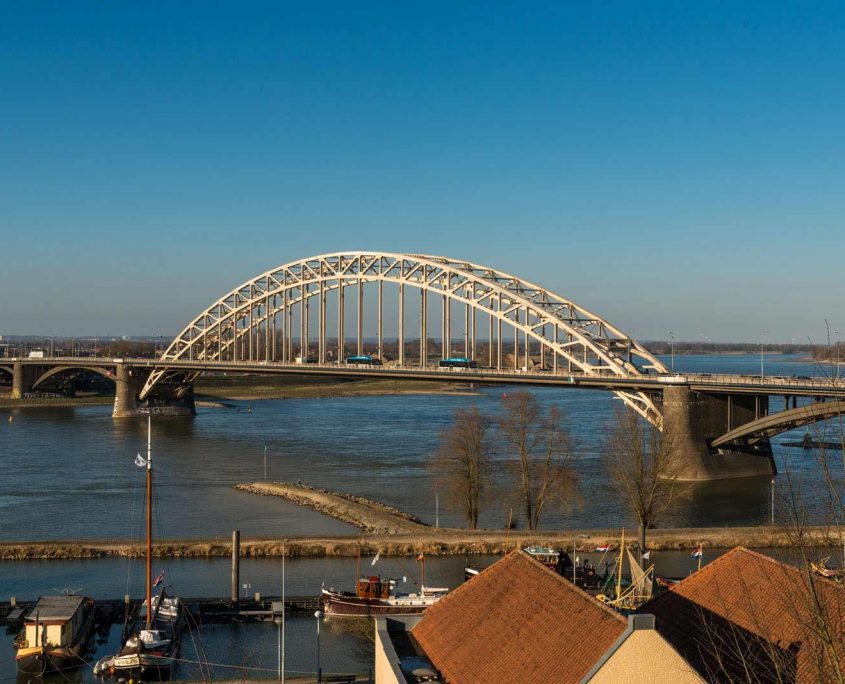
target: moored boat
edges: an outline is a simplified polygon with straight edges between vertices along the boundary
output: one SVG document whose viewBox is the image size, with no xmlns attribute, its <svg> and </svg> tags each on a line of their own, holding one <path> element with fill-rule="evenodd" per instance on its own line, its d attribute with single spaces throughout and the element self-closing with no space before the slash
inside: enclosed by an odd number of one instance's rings
<svg viewBox="0 0 845 684">
<path fill-rule="evenodd" d="M 73 669 L 85 663 L 85 657 L 94 625 L 94 600 L 81 596 L 49 596 L 39 598 L 34 608 L 24 620 L 24 629 L 15 643 L 17 668 L 19 672 L 36 676 Z"/>
<path fill-rule="evenodd" d="M 147 458 L 138 455 L 135 461 L 137 466 L 146 468 L 146 498 L 147 546 L 145 575 L 146 585 L 146 595 L 122 648 L 116 655 L 104 657 L 95 665 L 94 674 L 137 680 L 168 679 L 179 652 L 181 631 L 183 626 L 183 607 L 180 598 L 167 596 L 163 587 L 159 595 L 152 595 L 152 590 L 166 579 L 163 571 L 154 582 L 152 575 L 152 489 L 153 485 L 152 468 L 151 422 L 148 417 Z"/>
<path fill-rule="evenodd" d="M 143 622 L 147 609 L 147 601 L 142 604 L 138 617 L 140 628 L 134 631 L 114 658 L 108 672 L 118 677 L 139 679 L 168 679 L 178 653 L 182 626 L 183 609 L 181 601 L 178 597 L 168 597 L 163 593 L 152 597 L 152 618 L 149 623 Z"/>
<path fill-rule="evenodd" d="M 401 593 L 396 590 L 398 584 L 397 580 L 374 575 L 357 579 L 355 593 L 323 588 L 322 593 L 324 611 L 326 615 L 362 616 L 379 615 L 410 615 L 421 613 L 446 595 L 448 588 L 435 588 L 422 586 L 418 593 Z"/>
<path fill-rule="evenodd" d="M 326 615 L 349 616 L 393 615 L 411 615 L 421 613 L 446 595 L 450 589 L 425 586 L 425 556 L 421 554 L 416 560 L 421 563 L 422 580 L 419 593 L 404 593 L 397 591 L 399 580 L 388 578 L 382 579 L 380 575 L 362 576 L 360 572 L 360 554 L 358 561 L 358 567 L 355 593 L 322 588 L 323 609 Z M 375 564 L 379 558 L 378 553 L 371 563 Z"/>
</svg>

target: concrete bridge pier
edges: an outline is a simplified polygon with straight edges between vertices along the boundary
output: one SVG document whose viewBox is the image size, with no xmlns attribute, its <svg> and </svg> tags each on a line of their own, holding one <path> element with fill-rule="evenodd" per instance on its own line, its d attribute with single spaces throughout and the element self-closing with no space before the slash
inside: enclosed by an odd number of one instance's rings
<svg viewBox="0 0 845 684">
<path fill-rule="evenodd" d="M 22 399 L 26 393 L 30 392 L 39 374 L 39 368 L 19 362 L 12 363 L 12 384 L 11 399 Z"/>
<path fill-rule="evenodd" d="M 149 414 L 179 416 L 192 416 L 196 414 L 192 385 L 175 387 L 169 394 L 152 396 L 143 401 L 137 399 L 149 375 L 149 370 L 128 366 L 124 364 L 117 364 L 115 371 L 115 398 L 113 410 L 113 418 L 135 417 Z"/>
<path fill-rule="evenodd" d="M 677 464 L 679 480 L 688 481 L 701 481 L 776 474 L 776 469 L 769 440 L 763 439 L 753 444 L 734 445 L 712 448 L 709 443 L 717 437 L 742 424 L 749 422 L 768 410 L 768 397 L 749 395 L 709 395 L 693 392 L 685 385 L 672 385 L 663 389 L 664 440 L 668 441 Z"/>
<path fill-rule="evenodd" d="M 137 397 L 146 379 L 146 374 L 122 364 L 117 364 L 115 371 L 115 399 L 113 409 L 113 418 L 131 417 L 141 415 L 139 403 Z"/>
</svg>

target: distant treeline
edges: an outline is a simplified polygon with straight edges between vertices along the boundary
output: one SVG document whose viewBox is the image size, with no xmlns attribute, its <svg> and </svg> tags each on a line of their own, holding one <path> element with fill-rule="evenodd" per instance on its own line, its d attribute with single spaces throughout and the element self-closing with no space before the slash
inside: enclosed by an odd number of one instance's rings
<svg viewBox="0 0 845 684">
<path fill-rule="evenodd" d="M 845 344 L 841 343 L 822 346 L 814 346 L 812 352 L 813 358 L 818 361 L 830 361 L 834 362 L 839 361 L 845 361 Z"/>
<path fill-rule="evenodd" d="M 53 338 L 52 344 L 46 340 L 13 343 L 0 346 L 0 356 L 26 355 L 30 350 L 41 349 L 48 355 L 52 347 L 53 356 L 77 355 L 82 356 L 141 357 L 150 358 L 158 357 L 169 344 L 169 340 L 132 339 L 128 340 Z M 674 354 L 691 354 L 760 353 L 760 343 L 715 342 L 703 341 L 674 341 Z M 766 353 L 803 354 L 820 361 L 835 361 L 837 357 L 837 345 L 790 344 L 765 343 L 762 348 Z M 658 355 L 669 355 L 672 350 L 672 343 L 666 340 L 642 342 L 651 353 Z M 398 340 L 385 338 L 383 342 L 383 351 L 386 359 L 398 358 Z M 419 339 L 406 339 L 405 358 L 409 362 L 419 357 Z M 490 356 L 489 343 L 483 339 L 477 339 L 476 357 L 482 361 Z M 441 342 L 431 338 L 426 346 L 429 357 L 439 357 L 442 353 Z M 450 354 L 464 354 L 465 339 L 452 340 Z M 512 359 L 514 344 L 512 340 L 502 340 L 502 353 Z M 263 358 L 263 335 L 256 335 L 256 358 Z M 366 338 L 363 349 L 367 353 L 376 353 L 375 339 Z M 334 357 L 336 348 L 336 339 L 327 339 L 328 357 Z M 350 337 L 345 345 L 347 354 L 355 351 L 355 341 Z M 840 358 L 845 362 L 845 341 L 838 344 Z M 538 344 L 532 341 L 531 349 L 532 355 L 539 353 Z M 299 339 L 294 336 L 294 352 L 299 355 Z M 317 342 L 312 339 L 310 353 L 316 353 Z M 524 353 L 524 343 L 519 343 L 519 354 Z M 494 358 L 499 349 L 494 345 Z M 280 348 L 277 353 L 280 359 Z"/>
<path fill-rule="evenodd" d="M 709 354 L 732 353 L 760 353 L 761 347 L 760 343 L 712 342 L 692 342 L 674 341 L 674 354 Z M 816 348 L 809 344 L 791 344 L 763 343 L 763 350 L 767 353 L 796 354 L 809 354 Z M 670 354 L 672 350 L 672 343 L 668 341 L 647 341 L 642 344 L 655 355 Z"/>
</svg>

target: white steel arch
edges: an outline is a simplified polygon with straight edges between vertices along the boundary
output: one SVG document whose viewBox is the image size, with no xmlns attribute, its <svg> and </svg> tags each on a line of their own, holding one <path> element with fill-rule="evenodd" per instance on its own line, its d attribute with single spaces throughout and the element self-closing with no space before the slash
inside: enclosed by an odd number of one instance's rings
<svg viewBox="0 0 845 684">
<path fill-rule="evenodd" d="M 464 346 L 468 356 L 476 357 L 479 313 L 488 319 L 488 363 L 502 368 L 505 326 L 512 334 L 514 367 L 520 355 L 528 366 L 533 344 L 544 361 L 549 354 L 551 371 L 629 377 L 652 371 L 667 373 L 665 366 L 638 343 L 605 320 L 561 296 L 515 276 L 469 262 L 438 256 L 353 251 L 317 256 L 284 264 L 249 280 L 222 297 L 189 323 L 165 350 L 161 360 L 257 360 L 269 362 L 293 362 L 294 338 L 299 340 L 300 354 L 309 355 L 311 306 L 317 304 L 318 361 L 325 363 L 329 354 L 327 338 L 327 298 L 331 292 L 336 299 L 337 361 L 343 361 L 346 344 L 346 292 L 353 287 L 357 296 L 357 329 L 353 335 L 361 354 L 363 337 L 364 284 L 377 283 L 377 325 L 378 355 L 382 355 L 384 335 L 384 283 L 398 286 L 398 365 L 406 365 L 405 352 L 406 288 L 419 289 L 419 363 L 425 365 L 427 358 L 429 306 L 432 292 L 442 300 L 441 337 L 442 355 L 449 355 L 452 338 L 452 311 L 456 302 L 464 306 Z M 657 426 L 662 424 L 661 412 L 646 393 L 620 390 L 615 394 Z M 140 395 L 143 400 L 161 380 L 174 379 L 190 383 L 197 375 L 159 369 L 151 374 Z"/>
</svg>

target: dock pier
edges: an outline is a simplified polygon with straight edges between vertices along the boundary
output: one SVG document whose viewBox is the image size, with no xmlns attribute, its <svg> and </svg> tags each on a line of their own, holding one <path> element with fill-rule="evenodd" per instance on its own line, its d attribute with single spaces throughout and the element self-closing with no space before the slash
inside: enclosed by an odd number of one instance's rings
<svg viewBox="0 0 845 684">
<path fill-rule="evenodd" d="M 234 601 L 229 598 L 212 597 L 186 598 L 181 599 L 185 608 L 198 623 L 205 624 L 236 623 L 271 621 L 281 615 L 282 598 L 277 596 L 244 598 Z M 122 622 L 126 614 L 133 615 L 143 602 L 143 598 L 115 599 L 95 599 L 98 612 L 98 621 L 100 625 Z M 12 629 L 19 625 L 35 604 L 35 600 L 18 601 L 13 599 L 0 602 L 0 624 Z M 284 600 L 285 611 L 287 615 L 313 614 L 315 610 L 322 610 L 322 598 L 318 596 L 286 596 Z"/>
</svg>

